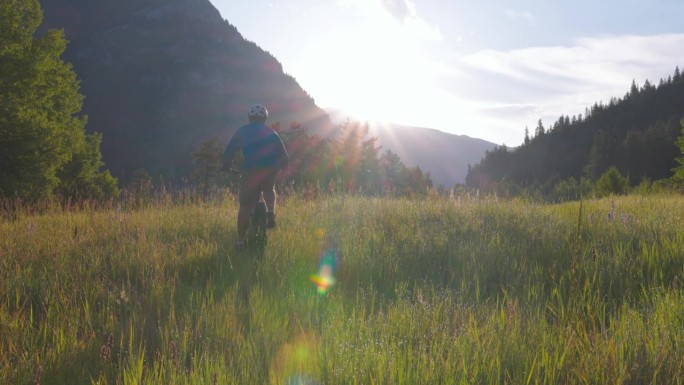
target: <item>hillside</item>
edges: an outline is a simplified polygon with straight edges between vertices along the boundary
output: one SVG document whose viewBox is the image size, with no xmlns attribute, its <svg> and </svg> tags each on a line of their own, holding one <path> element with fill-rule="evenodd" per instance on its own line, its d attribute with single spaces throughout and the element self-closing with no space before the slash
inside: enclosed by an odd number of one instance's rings
<svg viewBox="0 0 684 385">
<path fill-rule="evenodd" d="M 369 131 L 370 136 L 378 136 L 378 141 L 384 150 L 389 150 L 399 155 L 406 166 L 419 166 L 422 170 L 430 172 L 435 185 L 452 186 L 458 183 L 464 183 L 468 170 L 468 166 L 478 163 L 484 156 L 487 150 L 493 149 L 496 144 L 480 139 L 473 138 L 463 135 L 449 134 L 436 129 L 406 126 L 394 124 L 390 125 L 371 125 Z"/>
<path fill-rule="evenodd" d="M 259 101 L 269 107 L 273 120 L 287 123 L 295 121 L 323 130 L 331 128 L 329 119 L 292 77 L 284 73 L 281 64 L 270 54 L 242 37 L 235 27 L 224 19 L 208 0 L 85 1 L 77 0 L 40 0 L 44 11 L 44 28 L 63 28 L 69 41 L 64 60 L 71 62 L 81 82 L 81 92 L 85 95 L 84 112 L 88 117 L 87 131 L 103 132 L 102 151 L 106 165 L 115 175 L 124 179 L 134 170 L 144 168 L 152 174 L 172 178 L 185 175 L 191 166 L 190 154 L 206 139 L 215 135 L 225 141 L 236 127 L 246 122 L 245 114 L 249 105 Z"/>
<path fill-rule="evenodd" d="M 513 150 L 502 147 L 490 152 L 468 175 L 468 184 L 480 188 L 493 187 L 503 182 L 525 188 L 540 188 L 547 191 L 561 181 L 570 180 L 579 181 L 583 176 L 593 181 L 613 165 L 635 185 L 645 178 L 652 181 L 667 178 L 672 175 L 671 169 L 677 165 L 675 159 L 680 153 L 674 142 L 681 132 L 680 121 L 684 115 L 684 78 L 678 67 L 672 76 L 660 80 L 657 86 L 647 80 L 640 88 L 635 82 L 623 98 L 611 98 L 608 104 L 596 103 L 578 116 L 562 116 L 547 129 L 540 120 L 532 138 L 526 140 L 523 145 Z"/>
<path fill-rule="evenodd" d="M 468 167 L 477 163 L 484 157 L 486 152 L 495 148 L 496 144 L 484 140 L 461 135 L 450 134 L 436 129 L 409 126 L 387 123 L 369 123 L 369 136 L 378 138 L 378 143 L 381 147 L 381 152 L 389 150 L 398 155 L 406 166 L 413 167 L 418 166 L 424 171 L 429 171 L 436 186 L 440 184 L 447 187 L 460 183 L 464 183 L 468 171 Z M 335 124 L 341 124 L 349 117 L 338 109 L 325 109 Z"/>
</svg>

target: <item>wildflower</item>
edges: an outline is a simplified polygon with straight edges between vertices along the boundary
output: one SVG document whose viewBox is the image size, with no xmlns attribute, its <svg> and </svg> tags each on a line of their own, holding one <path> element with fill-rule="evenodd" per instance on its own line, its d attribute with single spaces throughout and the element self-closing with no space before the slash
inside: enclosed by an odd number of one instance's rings
<svg viewBox="0 0 684 385">
<path fill-rule="evenodd" d="M 607 220 L 610 221 L 612 221 L 615 217 L 615 203 L 613 198 L 611 198 L 610 211 L 607 216 Z"/>
<path fill-rule="evenodd" d="M 172 341 L 169 348 L 170 352 L 171 360 L 174 367 L 175 368 L 177 369 L 178 367 L 177 354 L 177 350 L 175 342 Z"/>
<path fill-rule="evenodd" d="M 113 333 L 110 333 L 106 342 L 101 348 L 101 357 L 104 363 L 108 362 L 111 357 L 113 346 L 113 337 L 114 339 Z"/>
<path fill-rule="evenodd" d="M 625 224 L 631 220 L 630 215 L 625 213 L 622 213 L 621 216 L 621 221 L 624 225 Z"/>
<path fill-rule="evenodd" d="M 38 367 L 36 370 L 36 372 L 34 378 L 34 385 L 40 385 L 41 383 L 42 376 L 43 372 L 43 370 L 42 366 L 38 366 Z"/>
<path fill-rule="evenodd" d="M 116 301 L 119 303 L 128 303 L 129 299 L 128 295 L 125 289 L 125 288 L 122 287 L 119 294 L 119 299 Z"/>
<path fill-rule="evenodd" d="M 425 307 L 429 306 L 428 305 L 427 301 L 424 299 L 422 291 L 420 288 L 418 288 L 416 294 L 416 298 L 419 303 Z"/>
</svg>

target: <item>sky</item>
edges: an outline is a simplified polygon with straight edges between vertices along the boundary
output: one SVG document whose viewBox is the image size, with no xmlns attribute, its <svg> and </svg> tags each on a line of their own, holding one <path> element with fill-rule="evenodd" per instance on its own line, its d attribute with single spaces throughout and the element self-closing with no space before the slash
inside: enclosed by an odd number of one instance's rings
<svg viewBox="0 0 684 385">
<path fill-rule="evenodd" d="M 641 86 L 646 79 L 654 83 L 673 74 L 676 66 L 684 69 L 684 1 L 679 0 L 358 0 L 211 0 L 224 18 L 237 27 L 241 34 L 275 56 L 291 76 L 312 96 L 319 107 L 338 109 L 357 119 L 432 128 L 516 147 L 524 140 L 525 127 L 533 132 L 540 118 L 547 128 L 562 115 L 577 115 L 596 102 L 624 96 L 634 81 Z"/>
</svg>

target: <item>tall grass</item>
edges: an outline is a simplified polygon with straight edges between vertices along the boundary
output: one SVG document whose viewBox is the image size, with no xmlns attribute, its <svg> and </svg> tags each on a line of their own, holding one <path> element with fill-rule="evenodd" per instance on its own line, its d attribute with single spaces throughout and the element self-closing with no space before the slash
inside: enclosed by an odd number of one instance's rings
<svg viewBox="0 0 684 385">
<path fill-rule="evenodd" d="M 623 197 L 557 205 L 543 205 L 492 199 L 378 199 L 342 196 L 319 200 L 285 199 L 279 207 L 278 228 L 270 233 L 265 253 L 234 253 L 236 202 L 230 199 L 207 203 L 156 204 L 134 209 L 104 209 L 52 210 L 43 214 L 20 213 L 0 223 L 0 383 L 83 384 L 399 384 L 438 383 L 443 384 L 684 383 L 684 200 L 680 197 Z M 321 297 L 310 279 L 325 251 L 336 256 L 336 285 Z"/>
</svg>

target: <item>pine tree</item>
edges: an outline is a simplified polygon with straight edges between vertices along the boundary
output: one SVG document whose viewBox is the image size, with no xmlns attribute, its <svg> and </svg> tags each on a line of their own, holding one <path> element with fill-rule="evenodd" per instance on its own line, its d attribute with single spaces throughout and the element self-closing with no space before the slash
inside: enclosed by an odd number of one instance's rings
<svg viewBox="0 0 684 385">
<path fill-rule="evenodd" d="M 634 79 L 633 80 L 630 89 L 629 95 L 633 97 L 639 94 L 639 88 Z"/>
<path fill-rule="evenodd" d="M 400 195 L 406 192 L 407 184 L 406 177 L 406 168 L 398 155 L 387 149 L 380 159 L 381 176 L 385 193 L 390 194 L 396 194 Z"/>
<path fill-rule="evenodd" d="M 535 137 L 543 136 L 545 133 L 545 129 L 544 127 L 541 119 L 539 119 L 538 122 L 537 126 L 535 130 Z"/>
<path fill-rule="evenodd" d="M 37 0 L 3 0 L 0 4 L 0 196 L 16 196 L 28 199 L 48 197 L 65 182 L 68 190 L 77 185 L 85 186 L 83 179 L 88 175 L 66 172 L 61 174 L 66 180 L 60 181 L 60 173 L 74 158 L 75 154 L 88 155 L 87 164 L 100 166 L 99 138 L 93 137 L 88 141 L 84 133 L 86 118 L 77 114 L 81 111 L 83 97 L 79 93 L 79 84 L 71 67 L 60 59 L 67 45 L 62 31 L 51 30 L 38 37 L 34 36 L 42 20 L 42 13 Z M 96 170 L 90 176 L 89 182 L 107 185 L 102 189 L 117 193 L 115 181 L 107 171 L 102 175 Z"/>
<path fill-rule="evenodd" d="M 655 88 L 654 87 L 650 82 L 648 79 L 646 79 L 642 88 L 642 91 L 646 92 L 650 91 Z"/>
<path fill-rule="evenodd" d="M 679 165 L 672 170 L 674 174 L 671 179 L 674 184 L 679 186 L 684 187 L 684 119 L 682 119 L 680 123 L 682 127 L 682 131 L 675 144 L 679 147 L 682 157 L 675 158 Z"/>
<path fill-rule="evenodd" d="M 199 147 L 192 155 L 192 161 L 200 166 L 191 174 L 192 178 L 198 182 L 202 194 L 206 196 L 209 194 L 211 187 L 215 186 L 218 180 L 222 167 L 222 152 L 223 148 L 220 143 L 218 137 L 212 137 L 201 143 Z"/>
</svg>

